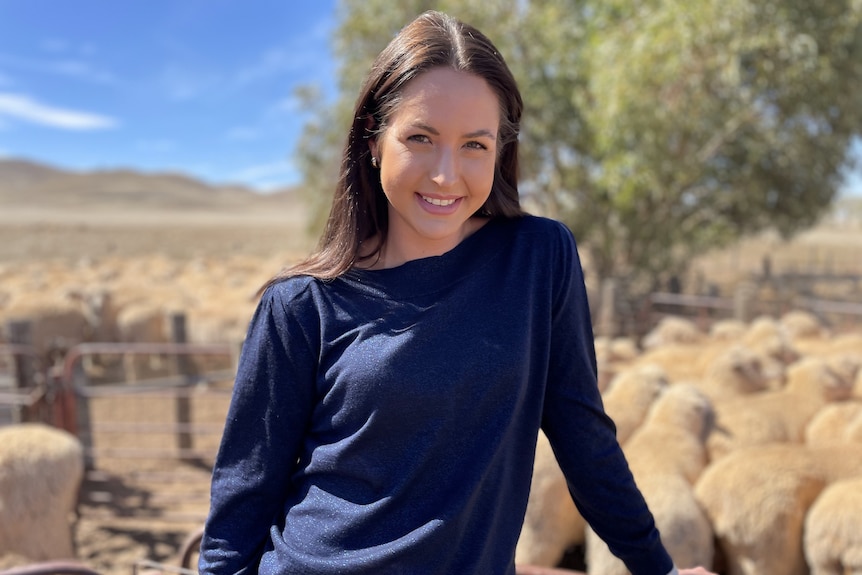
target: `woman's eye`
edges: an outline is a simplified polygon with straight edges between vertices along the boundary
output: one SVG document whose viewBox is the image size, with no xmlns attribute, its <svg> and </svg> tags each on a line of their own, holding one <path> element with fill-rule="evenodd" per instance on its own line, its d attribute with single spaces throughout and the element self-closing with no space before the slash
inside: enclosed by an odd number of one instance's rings
<svg viewBox="0 0 862 575">
<path fill-rule="evenodd" d="M 410 142 L 411 141 L 422 143 L 429 143 L 430 139 L 425 135 L 421 134 L 418 134 L 407 137 Z"/>
<path fill-rule="evenodd" d="M 467 148 L 478 150 L 486 150 L 488 146 L 486 146 L 480 142 L 476 141 L 471 141 L 466 144 Z"/>
</svg>

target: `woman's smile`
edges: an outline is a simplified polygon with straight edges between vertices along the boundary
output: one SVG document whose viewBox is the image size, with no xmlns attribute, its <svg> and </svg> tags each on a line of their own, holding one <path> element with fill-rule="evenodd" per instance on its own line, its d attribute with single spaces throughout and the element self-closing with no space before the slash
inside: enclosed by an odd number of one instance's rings
<svg viewBox="0 0 862 575">
<path fill-rule="evenodd" d="M 369 142 L 370 152 L 379 160 L 381 185 L 388 202 L 389 227 L 383 250 L 384 256 L 383 267 L 391 267 L 418 258 L 439 255 L 452 249 L 485 222 L 473 217 L 484 205 L 491 193 L 497 157 L 497 136 L 500 120 L 500 102 L 485 80 L 473 74 L 442 67 L 432 69 L 411 80 L 404 90 L 401 103 L 377 137 Z"/>
</svg>

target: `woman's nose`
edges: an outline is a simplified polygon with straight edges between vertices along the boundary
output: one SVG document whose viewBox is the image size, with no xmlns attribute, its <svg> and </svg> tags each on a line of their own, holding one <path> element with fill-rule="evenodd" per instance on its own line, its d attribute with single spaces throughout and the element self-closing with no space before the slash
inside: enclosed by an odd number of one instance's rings
<svg viewBox="0 0 862 575">
<path fill-rule="evenodd" d="M 450 150 L 445 148 L 440 150 L 437 156 L 432 171 L 431 178 L 439 187 L 447 187 L 453 185 L 457 180 L 458 167 L 456 155 Z"/>
</svg>

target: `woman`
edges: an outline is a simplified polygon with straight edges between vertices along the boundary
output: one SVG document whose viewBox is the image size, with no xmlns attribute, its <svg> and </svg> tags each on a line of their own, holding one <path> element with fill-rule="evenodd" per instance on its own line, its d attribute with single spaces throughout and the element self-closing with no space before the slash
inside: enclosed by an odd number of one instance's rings
<svg viewBox="0 0 862 575">
<path fill-rule="evenodd" d="M 404 28 L 376 60 L 358 98 L 333 205 L 318 251 L 266 285 L 243 349 L 222 443 L 213 473 L 212 503 L 201 548 L 200 573 L 329 574 L 514 574 L 514 552 L 526 506 L 537 434 L 541 425 L 551 441 L 583 514 L 636 575 L 675 572 L 615 439 L 613 423 L 604 414 L 598 389 L 588 306 L 574 239 L 562 224 L 524 214 L 519 206 L 517 140 L 522 104 L 515 81 L 494 46 L 478 31 L 443 14 L 429 11 Z"/>
</svg>

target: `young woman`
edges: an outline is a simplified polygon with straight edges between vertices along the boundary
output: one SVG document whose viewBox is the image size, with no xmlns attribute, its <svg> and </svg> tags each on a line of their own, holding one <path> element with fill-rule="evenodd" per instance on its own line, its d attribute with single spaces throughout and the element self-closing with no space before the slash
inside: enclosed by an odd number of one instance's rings
<svg viewBox="0 0 862 575">
<path fill-rule="evenodd" d="M 583 515 L 636 575 L 676 573 L 629 471 L 598 393 L 590 316 L 575 243 L 569 231 L 556 221 L 524 215 L 518 201 L 518 133 L 523 101 L 502 56 L 480 31 L 440 13 L 429 11 L 404 28 L 376 60 L 358 99 L 330 216 L 318 251 L 267 284 L 245 341 L 223 438 L 213 474 L 211 509 L 201 547 L 201 574 L 439 574 L 514 575 L 514 551 L 526 508 L 537 435 L 540 426 L 549 437 Z"/>
</svg>

